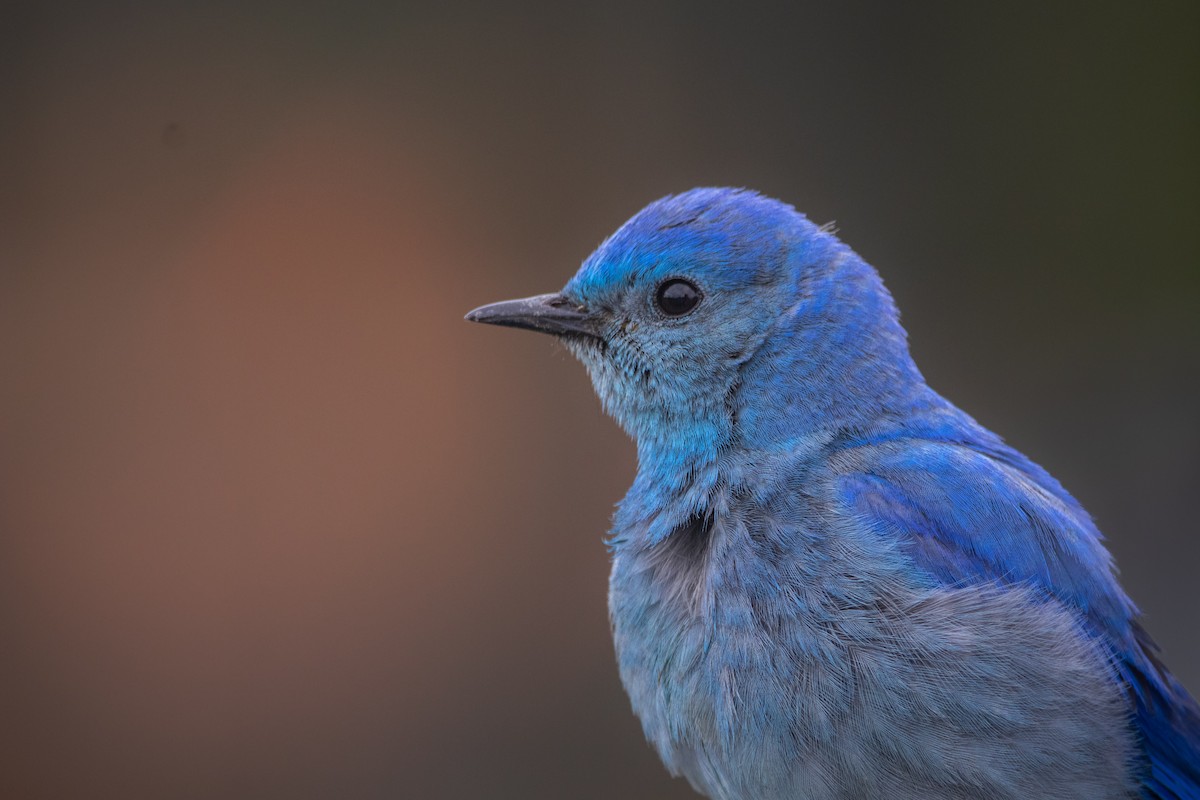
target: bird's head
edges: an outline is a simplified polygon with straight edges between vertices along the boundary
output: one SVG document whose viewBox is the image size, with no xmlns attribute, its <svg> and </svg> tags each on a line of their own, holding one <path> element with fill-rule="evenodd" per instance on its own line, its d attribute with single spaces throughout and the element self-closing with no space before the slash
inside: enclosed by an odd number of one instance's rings
<svg viewBox="0 0 1200 800">
<path fill-rule="evenodd" d="M 783 203 L 746 190 L 706 188 L 664 198 L 640 211 L 600 246 L 559 293 L 484 306 L 469 313 L 468 320 L 537 330 L 557 335 L 586 366 L 606 410 L 637 440 L 641 457 L 652 453 L 681 465 L 706 456 L 711 460 L 731 445 L 765 449 L 876 408 L 909 361 L 893 304 L 876 273 L 833 235 Z"/>
</svg>

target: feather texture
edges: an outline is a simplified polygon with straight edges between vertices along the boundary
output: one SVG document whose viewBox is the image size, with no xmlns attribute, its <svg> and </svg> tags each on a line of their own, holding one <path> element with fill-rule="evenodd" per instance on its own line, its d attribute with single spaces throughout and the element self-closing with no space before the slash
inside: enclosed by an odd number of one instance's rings
<svg viewBox="0 0 1200 800">
<path fill-rule="evenodd" d="M 1083 508 L 1051 476 L 929 388 L 911 358 L 895 306 L 877 273 L 834 235 L 784 204 L 744 190 L 699 189 L 652 203 L 603 243 L 555 299 L 553 309 L 571 308 L 565 341 L 588 369 L 604 407 L 638 443 L 639 471 L 613 520 L 610 606 L 620 674 L 648 738 L 667 766 L 714 800 L 818 800 L 838 798 L 1200 798 L 1200 710 L 1165 667 L 1119 582 L 1101 536 Z M 685 282 L 688 304 L 664 308 L 656 299 L 668 282 Z M 547 330 L 543 312 L 501 322 Z"/>
</svg>

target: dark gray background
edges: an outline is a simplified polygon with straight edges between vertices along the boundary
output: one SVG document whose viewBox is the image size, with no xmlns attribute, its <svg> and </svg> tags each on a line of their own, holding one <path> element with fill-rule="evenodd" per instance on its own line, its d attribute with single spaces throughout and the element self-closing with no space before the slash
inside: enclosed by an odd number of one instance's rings
<svg viewBox="0 0 1200 800">
<path fill-rule="evenodd" d="M 481 302 L 558 289 L 597 242 L 650 199 L 701 184 L 749 185 L 791 202 L 820 223 L 836 219 L 843 237 L 880 269 L 901 305 L 915 355 L 932 384 L 1057 475 L 1096 516 L 1173 669 L 1200 690 L 1195 502 L 1200 466 L 1198 5 L 1194 4 L 1038 4 L 1039 10 L 957 3 L 551 4 L 499 11 L 489 3 L 14 3 L 0 9 L 0 791 L 6 797 L 305 798 L 689 798 L 645 746 L 616 678 L 606 625 L 603 531 L 634 470 L 632 446 L 600 412 L 582 369 L 545 337 L 466 325 L 460 315 Z"/>
</svg>

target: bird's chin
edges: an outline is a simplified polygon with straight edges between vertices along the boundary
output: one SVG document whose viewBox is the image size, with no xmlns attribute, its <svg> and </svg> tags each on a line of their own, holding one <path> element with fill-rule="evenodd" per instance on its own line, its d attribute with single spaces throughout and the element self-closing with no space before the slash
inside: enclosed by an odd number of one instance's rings
<svg viewBox="0 0 1200 800">
<path fill-rule="evenodd" d="M 595 336 L 579 333 L 566 333 L 558 336 L 559 341 L 578 359 L 590 368 L 595 363 L 606 355 L 607 347 L 605 340 Z"/>
</svg>

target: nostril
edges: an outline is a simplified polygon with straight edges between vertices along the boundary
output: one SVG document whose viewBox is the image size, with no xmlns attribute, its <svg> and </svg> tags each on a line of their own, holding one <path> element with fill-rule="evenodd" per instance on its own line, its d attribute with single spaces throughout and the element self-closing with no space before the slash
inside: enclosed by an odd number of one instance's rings
<svg viewBox="0 0 1200 800">
<path fill-rule="evenodd" d="M 560 294 L 547 303 L 554 308 L 570 308 L 579 313 L 584 313 L 588 310 L 586 304 L 576 301 L 569 297 Z"/>
</svg>

